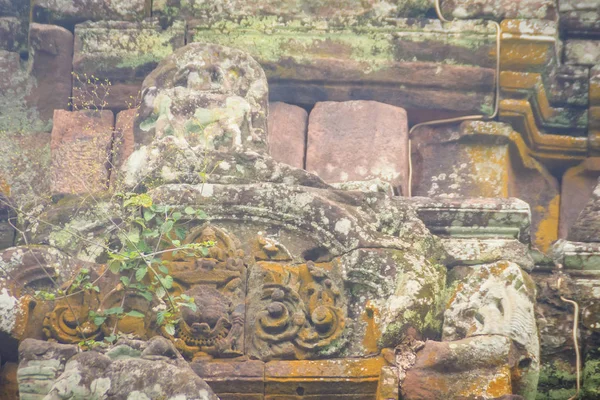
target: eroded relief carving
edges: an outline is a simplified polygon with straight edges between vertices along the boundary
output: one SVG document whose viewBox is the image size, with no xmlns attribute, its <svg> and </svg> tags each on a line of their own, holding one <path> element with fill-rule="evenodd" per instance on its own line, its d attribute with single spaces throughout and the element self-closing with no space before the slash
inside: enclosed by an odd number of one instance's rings
<svg viewBox="0 0 600 400">
<path fill-rule="evenodd" d="M 259 245 L 255 247 L 256 273 L 251 280 L 250 291 L 256 291 L 252 299 L 252 317 L 253 323 L 250 328 L 252 337 L 250 355 L 263 359 L 280 358 L 293 358 L 298 359 L 315 358 L 342 337 L 346 315 L 345 299 L 335 278 L 334 263 L 315 263 L 311 261 L 298 265 L 293 265 L 291 258 L 285 249 L 273 241 L 261 237 L 257 239 Z"/>
<path fill-rule="evenodd" d="M 200 258 L 192 257 L 181 252 L 167 255 L 169 272 L 174 278 L 173 296 L 183 293 L 193 298 L 197 308 L 196 312 L 186 307 L 181 310 L 181 319 L 173 336 L 162 330 L 162 334 L 171 339 L 179 350 L 188 358 L 232 357 L 241 356 L 244 348 L 243 341 L 245 307 L 244 300 L 246 273 L 246 266 L 243 259 L 244 254 L 236 240 L 224 231 L 216 227 L 206 225 L 192 229 L 183 243 L 215 243 L 208 250 L 206 257 Z"/>
</svg>

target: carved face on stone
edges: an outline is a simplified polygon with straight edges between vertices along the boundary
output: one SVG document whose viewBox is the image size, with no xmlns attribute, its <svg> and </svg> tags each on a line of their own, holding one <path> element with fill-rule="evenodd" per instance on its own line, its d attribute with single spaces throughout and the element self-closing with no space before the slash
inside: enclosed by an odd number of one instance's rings
<svg viewBox="0 0 600 400">
<path fill-rule="evenodd" d="M 184 320 L 196 333 L 200 334 L 206 331 L 207 332 L 214 328 L 220 320 L 224 319 L 228 321 L 231 308 L 231 300 L 222 294 L 216 289 L 207 285 L 198 285 L 187 291 L 186 294 L 194 298 L 194 302 L 198 310 L 193 311 L 185 306 L 182 310 L 182 316 Z"/>
<path fill-rule="evenodd" d="M 142 104 L 134 125 L 135 143 L 148 144 L 154 140 L 169 137 L 184 139 L 193 147 L 199 146 L 211 150 L 251 149 L 255 151 L 266 152 L 268 86 L 263 70 L 255 60 L 241 51 L 211 44 L 193 43 L 178 50 L 161 62 L 158 66 L 144 81 L 142 88 Z"/>
</svg>

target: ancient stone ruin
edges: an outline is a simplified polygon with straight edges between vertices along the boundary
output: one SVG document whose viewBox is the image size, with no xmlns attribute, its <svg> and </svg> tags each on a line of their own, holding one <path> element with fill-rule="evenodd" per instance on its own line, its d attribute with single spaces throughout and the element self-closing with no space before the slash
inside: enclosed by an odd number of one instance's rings
<svg viewBox="0 0 600 400">
<path fill-rule="evenodd" d="M 600 399 L 600 2 L 587 0 L 0 0 L 0 399 L 248 400 L 321 399 L 384 400 L 522 399 L 531 400 Z"/>
</svg>

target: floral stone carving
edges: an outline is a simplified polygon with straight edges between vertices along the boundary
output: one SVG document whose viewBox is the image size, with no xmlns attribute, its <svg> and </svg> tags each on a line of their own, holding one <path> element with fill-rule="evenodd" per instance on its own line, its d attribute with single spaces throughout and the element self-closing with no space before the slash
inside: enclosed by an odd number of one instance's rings
<svg viewBox="0 0 600 400">
<path fill-rule="evenodd" d="M 333 263 L 315 263 L 311 261 L 298 265 L 293 265 L 290 258 L 285 260 L 281 248 L 277 249 L 277 244 L 268 239 L 258 238 L 262 248 L 260 252 L 255 253 L 256 263 L 250 277 L 250 302 L 249 318 L 251 322 L 249 333 L 249 355 L 262 359 L 281 358 L 296 359 L 317 358 L 331 347 L 341 346 L 341 340 L 346 318 L 346 304 Z"/>
</svg>

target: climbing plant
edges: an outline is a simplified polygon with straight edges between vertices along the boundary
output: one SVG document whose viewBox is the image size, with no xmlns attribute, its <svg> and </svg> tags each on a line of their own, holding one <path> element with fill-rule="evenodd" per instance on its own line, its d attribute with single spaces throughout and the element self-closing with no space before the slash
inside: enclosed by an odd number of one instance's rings
<svg viewBox="0 0 600 400">
<path fill-rule="evenodd" d="M 54 278 L 42 267 L 54 285 L 54 290 L 36 290 L 33 294 L 37 301 L 65 301 L 73 314 L 77 331 L 81 337 L 80 346 L 87 349 L 113 342 L 123 334 L 118 329 L 119 321 L 126 317 L 145 319 L 147 315 L 137 310 L 127 310 L 125 303 L 128 294 L 141 296 L 151 304 L 158 305 L 152 310 L 155 326 L 174 336 L 182 306 L 196 311 L 195 299 L 185 294 L 173 295 L 173 279 L 165 262 L 161 256 L 166 253 L 181 254 L 187 257 L 205 257 L 215 242 L 185 243 L 186 225 L 196 220 L 206 220 L 207 216 L 202 210 L 188 206 L 183 210 L 167 205 L 155 203 L 148 193 L 112 192 L 109 201 L 117 206 L 118 215 L 110 215 L 99 207 L 118 238 L 117 242 L 102 248 L 107 257 L 106 268 L 97 276 L 92 277 L 93 273 L 89 268 L 82 267 L 73 279 L 61 287 Z M 120 304 L 113 307 L 93 309 L 83 319 L 75 314 L 74 309 L 69 303 L 74 296 L 101 291 L 97 283 L 109 272 L 118 276 L 118 289 L 124 293 Z M 87 109 L 98 113 L 105 109 L 111 86 L 110 81 L 87 75 L 81 76 L 74 74 L 74 78 L 85 90 L 78 95 L 82 98 L 72 98 L 69 104 L 73 110 Z M 14 226 L 24 244 L 29 245 L 26 225 L 32 226 L 47 225 L 58 228 L 54 223 L 41 219 L 39 210 L 30 210 L 7 203 L 18 215 L 22 223 Z M 109 333 L 99 342 L 87 336 L 84 326 L 91 324 Z M 205 183 L 211 171 L 207 171 L 209 163 L 205 162 L 204 167 L 197 175 L 198 183 Z M 69 233 L 71 240 L 86 240 L 76 231 L 61 227 Z M 85 197 L 86 201 L 98 202 L 91 187 Z M 131 98 L 126 107 L 136 109 L 139 105 L 139 99 Z M 111 165 L 115 155 L 111 153 L 106 162 Z M 136 191 L 141 189 L 135 184 Z"/>
</svg>

